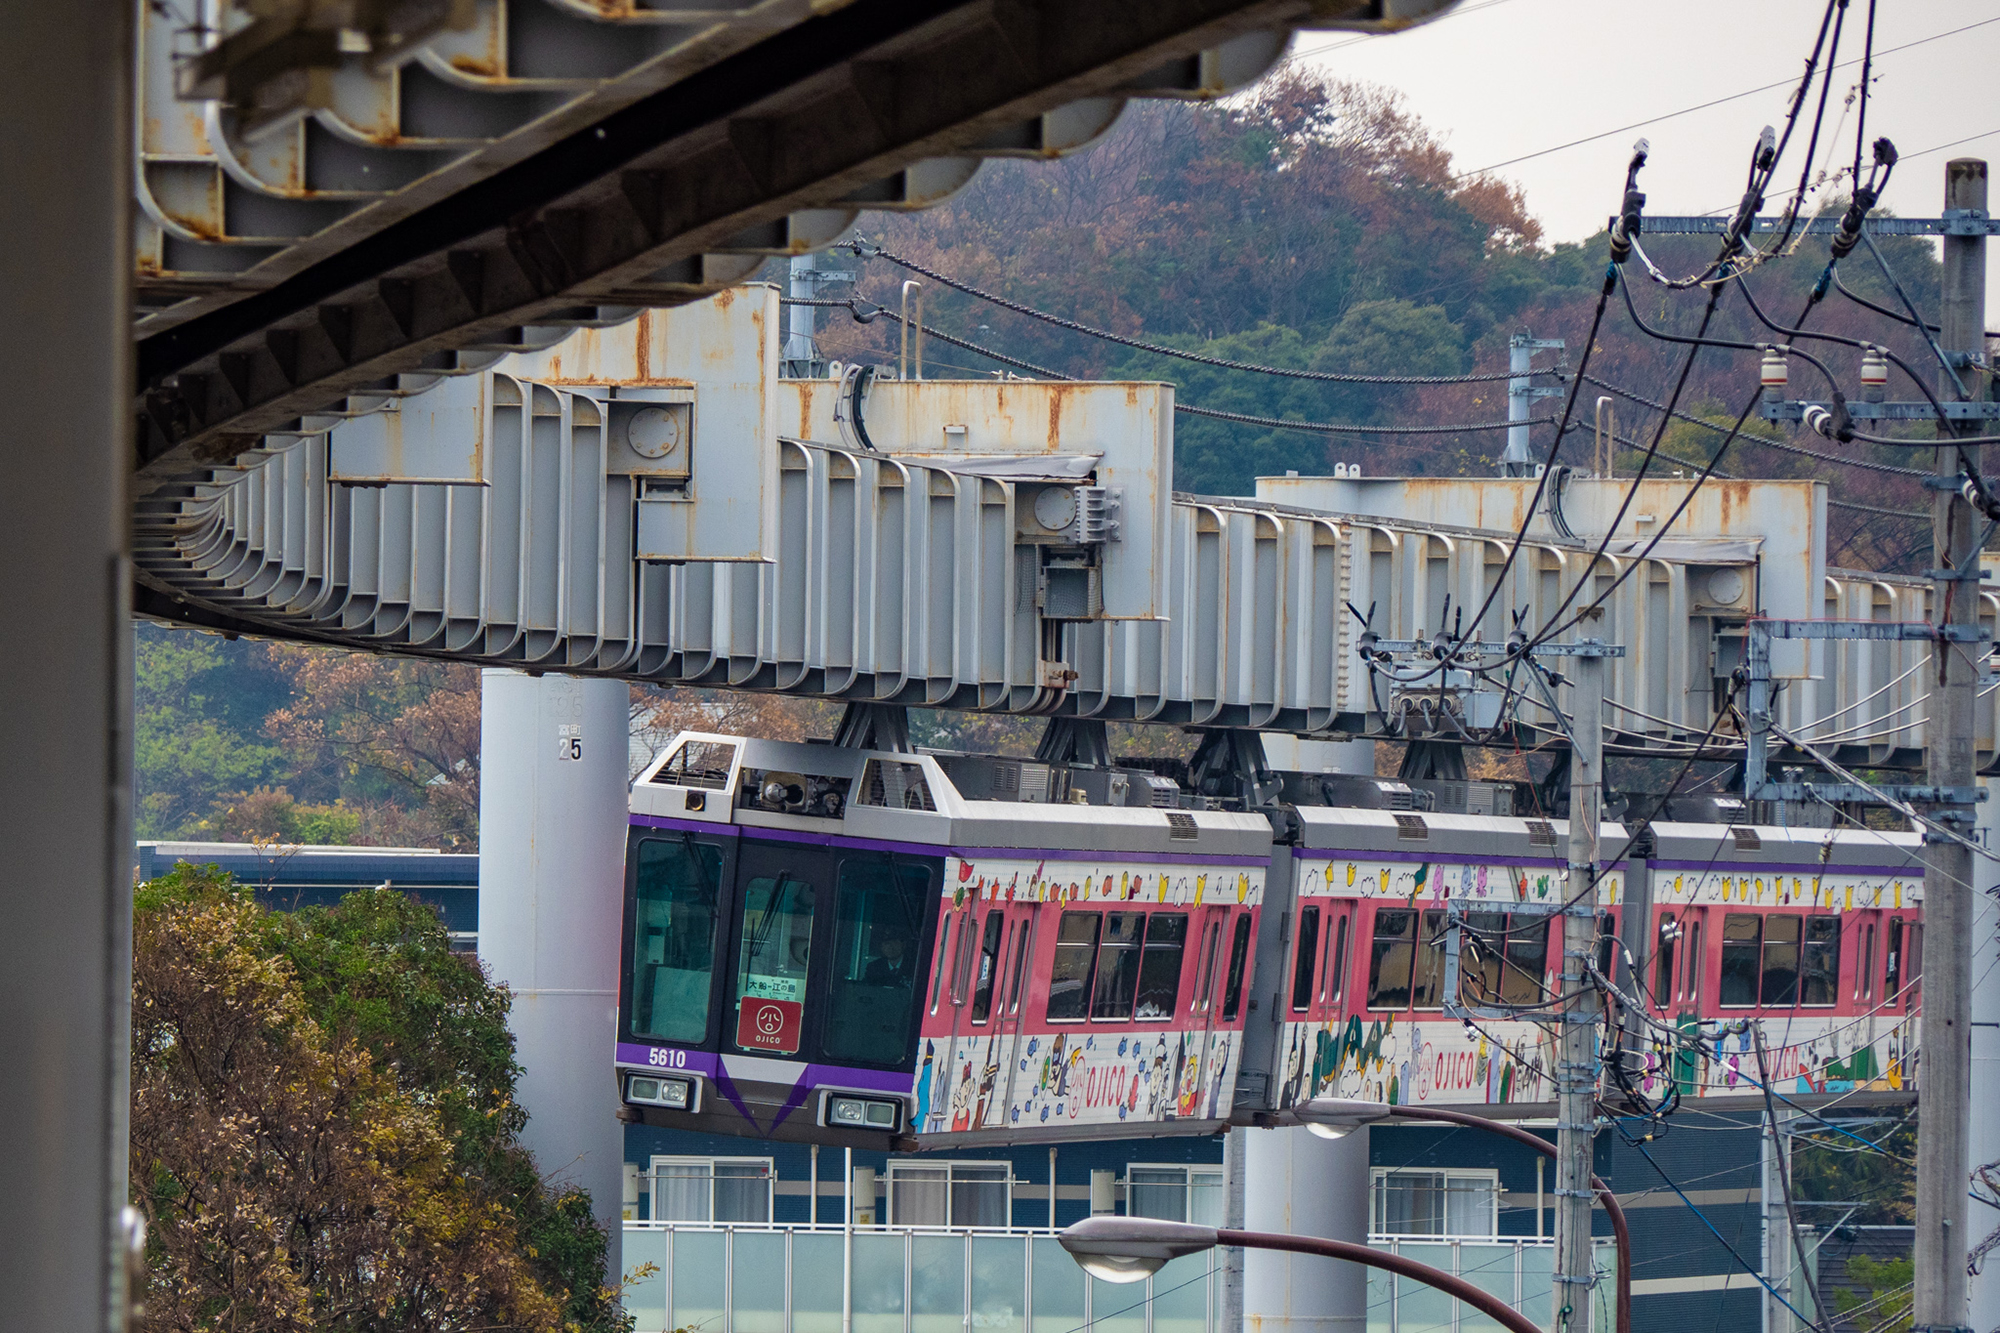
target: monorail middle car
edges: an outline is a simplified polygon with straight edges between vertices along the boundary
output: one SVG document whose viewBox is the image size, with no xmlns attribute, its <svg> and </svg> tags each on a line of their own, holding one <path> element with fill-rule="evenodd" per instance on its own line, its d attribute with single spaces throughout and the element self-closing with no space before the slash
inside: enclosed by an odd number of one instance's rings
<svg viewBox="0 0 2000 1333">
<path fill-rule="evenodd" d="M 1555 991 L 1564 835 L 1561 822 L 1282 803 L 1251 812 L 1191 808 L 1171 782 L 1148 773 L 864 750 L 686 733 L 632 785 L 617 1070 L 627 1116 L 651 1124 L 771 1138 L 904 1149 L 1113 1134 L 1202 1133 L 1271 1116 L 1314 1094 L 1541 1109 L 1553 1098 L 1545 1027 L 1527 1018 L 1455 1018 L 1444 1005 L 1454 935 L 1460 1000 L 1479 1009 L 1544 1003 Z M 1598 888 L 1603 931 L 1645 931 L 1644 1002 L 1665 1027 L 1740 1016 L 1766 1020 L 1768 1070 L 1790 1096 L 1910 1085 L 1922 889 L 1912 835 L 1660 823 L 1639 858 L 1609 866 Z M 1756 1067 L 1745 1050 L 1658 1059 L 1637 1077 L 1655 1097 L 1672 1082 L 1688 1097 L 1753 1095 Z M 1626 839 L 1607 824 L 1607 850 Z"/>
</svg>

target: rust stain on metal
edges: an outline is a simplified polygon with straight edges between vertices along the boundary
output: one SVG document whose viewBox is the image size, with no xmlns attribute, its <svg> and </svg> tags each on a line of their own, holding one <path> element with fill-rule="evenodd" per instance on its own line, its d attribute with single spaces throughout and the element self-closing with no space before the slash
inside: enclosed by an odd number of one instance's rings
<svg viewBox="0 0 2000 1333">
<path fill-rule="evenodd" d="M 641 312 L 636 322 L 634 333 L 635 343 L 635 367 L 639 374 L 644 375 L 651 371 L 651 310 Z"/>
<path fill-rule="evenodd" d="M 457 71 L 476 77 L 498 79 L 503 74 L 497 61 L 491 57 L 479 58 L 464 53 L 451 57 L 450 66 Z"/>
</svg>

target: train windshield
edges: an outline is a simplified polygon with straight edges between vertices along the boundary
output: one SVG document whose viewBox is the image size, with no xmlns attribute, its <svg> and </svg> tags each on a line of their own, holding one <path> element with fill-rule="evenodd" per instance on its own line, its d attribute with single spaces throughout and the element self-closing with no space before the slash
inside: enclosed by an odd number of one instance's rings
<svg viewBox="0 0 2000 1333">
<path fill-rule="evenodd" d="M 887 1065 L 905 1059 L 917 1013 L 917 982 L 923 959 L 922 928 L 930 875 L 926 867 L 853 859 L 841 863 L 836 896 L 837 925 L 824 1047 L 828 1060 Z"/>
<path fill-rule="evenodd" d="M 738 1005 L 736 1043 L 747 1050 L 780 1054 L 793 1054 L 799 1047 L 817 894 L 811 884 L 780 870 L 775 876 L 752 878 L 744 888 L 737 986 Z"/>
<path fill-rule="evenodd" d="M 697 1044 L 707 1037 L 721 869 L 721 850 L 711 844 L 646 838 L 637 848 L 630 1021 L 635 1038 Z"/>
</svg>

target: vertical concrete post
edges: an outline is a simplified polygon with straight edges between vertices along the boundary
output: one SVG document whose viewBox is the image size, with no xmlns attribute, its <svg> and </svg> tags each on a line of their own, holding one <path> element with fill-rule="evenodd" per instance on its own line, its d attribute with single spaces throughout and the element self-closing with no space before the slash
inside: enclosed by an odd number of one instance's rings
<svg viewBox="0 0 2000 1333">
<path fill-rule="evenodd" d="M 1361 1128 L 1338 1140 L 1322 1139 L 1304 1128 L 1232 1130 L 1242 1137 L 1245 1188 L 1244 1228 L 1366 1244 L 1368 1230 L 1369 1131 Z M 1269 1251 L 1246 1251 L 1243 1270 L 1243 1333 L 1363 1333 L 1367 1322 L 1367 1270 L 1358 1265 L 1332 1262 L 1317 1257 Z"/>
<path fill-rule="evenodd" d="M 0 1205 L 0 1331 L 123 1329 L 121 1272 L 113 1257 L 127 1200 L 131 871 L 131 653 L 126 478 L 132 461 L 131 4 L 10 4 L 0 7 L 0 126 L 0 357 L 14 383 L 0 440 L 0 565 L 9 572 L 8 606 L 19 640 L 0 660 L 0 739 L 7 759 L 0 782 L 0 919 Z"/>
<path fill-rule="evenodd" d="M 1369 1227 L 1369 1130 L 1364 1126 L 1337 1140 L 1322 1139 L 1304 1128 L 1230 1130 L 1225 1162 L 1230 1226 L 1366 1244 Z M 1362 1333 L 1367 1324 L 1367 1271 L 1359 1266 L 1269 1251 L 1230 1252 L 1240 1266 L 1234 1288 L 1225 1280 L 1224 1333 Z M 1376 762 L 1374 742 L 1350 742 L 1327 748 L 1326 771 L 1373 776 Z M 1232 1328 L 1229 1316 L 1240 1309 L 1240 1324 Z"/>
<path fill-rule="evenodd" d="M 1975 893 L 1973 897 L 1971 1075 L 1969 1157 L 1973 1168 L 2000 1162 L 2000 898 L 2000 866 L 1987 857 L 1974 857 Z M 2000 1331 L 2000 1245 L 1983 1259 L 1979 1275 L 1969 1279 L 1968 1324 L 1980 1333 Z M 1985 847 L 2000 849 L 2000 784 L 1987 779 L 1981 783 L 1992 795 L 1976 807 L 1980 840 Z M 2000 1209 L 1969 1201 L 1968 1242 L 1974 1247 L 2000 1230 Z"/>
<path fill-rule="evenodd" d="M 518 1095 L 530 1118 L 524 1137 L 544 1175 L 588 1189 L 596 1217 L 610 1232 L 607 1281 L 616 1281 L 620 1268 L 623 1138 L 613 1066 L 627 800 L 628 688 L 625 683 L 487 669 L 482 678 L 479 956 L 514 995 L 511 1023 L 523 1072 Z"/>
</svg>

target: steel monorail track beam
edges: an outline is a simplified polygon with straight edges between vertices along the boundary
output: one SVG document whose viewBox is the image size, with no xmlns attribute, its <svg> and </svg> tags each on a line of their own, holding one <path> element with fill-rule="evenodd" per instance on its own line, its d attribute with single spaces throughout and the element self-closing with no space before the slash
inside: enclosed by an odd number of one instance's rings
<svg viewBox="0 0 2000 1333">
<path fill-rule="evenodd" d="M 801 252 L 829 242 L 854 219 L 846 198 L 916 161 L 971 151 L 1045 113 L 1097 94 L 1200 94 L 1209 57 L 1237 42 L 1266 43 L 1294 23 L 1335 18 L 1299 0 L 1172 0 L 1079 6 L 1048 0 L 947 4 L 929 0 L 861 0 L 776 34 L 322 260 L 268 289 L 144 339 L 139 352 L 138 491 L 149 492 L 167 476 L 234 455 L 260 436 L 388 375 L 457 365 L 457 352 L 531 345 L 550 327 L 617 320 L 637 306 L 677 304 L 726 281 L 703 256 Z"/>
</svg>

